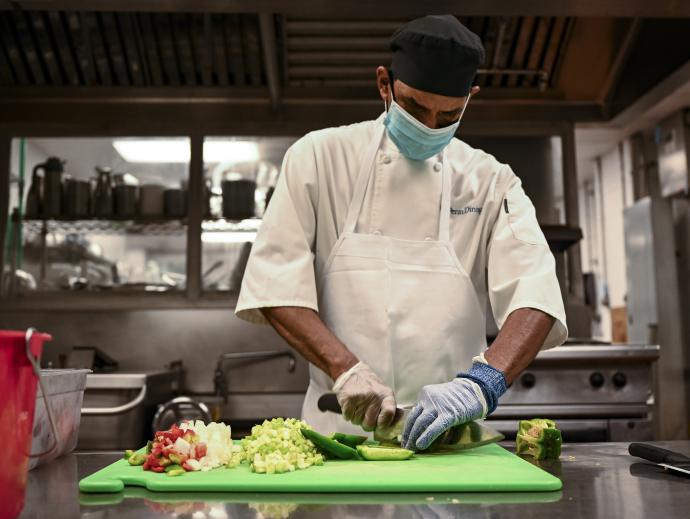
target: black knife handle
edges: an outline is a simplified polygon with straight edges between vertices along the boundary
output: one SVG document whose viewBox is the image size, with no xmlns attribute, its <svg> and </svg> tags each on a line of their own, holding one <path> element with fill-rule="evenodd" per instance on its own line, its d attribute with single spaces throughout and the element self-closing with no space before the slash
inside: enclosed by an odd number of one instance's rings
<svg viewBox="0 0 690 519">
<path fill-rule="evenodd" d="M 630 455 L 637 457 L 659 464 L 667 464 L 686 463 L 690 462 L 690 458 L 679 453 L 644 443 L 631 443 L 628 450 Z"/>
<path fill-rule="evenodd" d="M 326 393 L 321 396 L 318 400 L 317 405 L 319 410 L 323 412 L 330 411 L 338 414 L 342 414 L 342 410 L 335 393 Z"/>
</svg>

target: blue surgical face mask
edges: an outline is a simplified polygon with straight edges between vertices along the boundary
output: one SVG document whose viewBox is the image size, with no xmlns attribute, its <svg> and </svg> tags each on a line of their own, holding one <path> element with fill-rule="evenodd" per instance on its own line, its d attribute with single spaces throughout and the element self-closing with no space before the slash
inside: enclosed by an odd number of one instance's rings
<svg viewBox="0 0 690 519">
<path fill-rule="evenodd" d="M 409 114 L 393 100 L 388 108 L 384 122 L 389 136 L 403 155 L 412 160 L 425 160 L 442 151 L 449 143 L 456 132 L 470 96 L 468 94 L 458 121 L 447 127 L 436 129 L 431 129 Z"/>
</svg>

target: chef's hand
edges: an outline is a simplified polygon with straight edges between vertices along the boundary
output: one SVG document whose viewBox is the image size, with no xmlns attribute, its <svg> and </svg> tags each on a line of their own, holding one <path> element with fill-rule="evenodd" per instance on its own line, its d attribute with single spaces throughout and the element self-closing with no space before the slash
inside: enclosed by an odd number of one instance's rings
<svg viewBox="0 0 690 519">
<path fill-rule="evenodd" d="M 462 373 L 450 382 L 424 386 L 419 392 L 417 405 L 413 409 L 405 424 L 401 443 L 403 447 L 417 451 L 426 449 L 444 432 L 454 426 L 485 417 L 495 410 L 499 399 L 507 389 L 505 377 L 502 372 L 491 366 L 483 359 L 475 361 L 468 373 Z"/>
<path fill-rule="evenodd" d="M 424 386 L 419 392 L 417 404 L 410 414 L 406 422 L 401 443 L 403 447 L 416 451 L 425 450 L 432 444 L 434 440 L 451 427 L 477 419 L 485 417 L 487 412 L 486 400 L 479 386 L 473 381 L 463 378 L 457 378 L 449 382 Z"/>
<path fill-rule="evenodd" d="M 360 425 L 365 431 L 372 431 L 376 428 L 390 426 L 395 416 L 396 402 L 392 389 L 385 385 L 375 373 L 364 362 L 358 362 L 357 364 L 338 377 L 333 387 L 345 419 L 356 425 Z"/>
</svg>

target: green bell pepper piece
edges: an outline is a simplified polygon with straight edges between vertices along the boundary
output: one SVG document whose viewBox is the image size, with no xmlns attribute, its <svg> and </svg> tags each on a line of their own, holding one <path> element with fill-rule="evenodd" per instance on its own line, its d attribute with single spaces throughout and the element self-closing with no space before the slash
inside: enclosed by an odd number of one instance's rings
<svg viewBox="0 0 690 519">
<path fill-rule="evenodd" d="M 379 446 L 369 445 L 357 445 L 357 451 L 363 459 L 371 461 L 386 461 L 407 460 L 413 456 L 414 452 L 410 450 L 398 447 L 387 446 L 377 445 Z"/>
<path fill-rule="evenodd" d="M 323 452 L 339 459 L 360 459 L 358 452 L 354 449 L 335 440 L 310 429 L 302 428 L 301 432 L 303 436 L 313 442 L 316 447 Z"/>
<path fill-rule="evenodd" d="M 354 449 L 359 445 L 363 443 L 367 440 L 367 436 L 362 436 L 342 433 L 336 432 L 331 435 L 331 439 L 350 447 Z"/>
<path fill-rule="evenodd" d="M 523 454 L 531 456 L 538 460 L 551 459 L 558 459 L 561 453 L 562 439 L 561 431 L 557 429 L 554 421 L 546 419 L 535 419 L 533 420 L 524 420 L 520 421 L 516 441 L 516 450 L 517 454 Z"/>
</svg>

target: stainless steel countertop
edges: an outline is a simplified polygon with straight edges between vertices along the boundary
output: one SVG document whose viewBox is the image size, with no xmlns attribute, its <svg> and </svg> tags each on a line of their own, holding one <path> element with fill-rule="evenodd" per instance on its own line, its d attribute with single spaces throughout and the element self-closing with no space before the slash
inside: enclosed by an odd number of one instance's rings
<svg viewBox="0 0 690 519">
<path fill-rule="evenodd" d="M 192 517 L 196 519 L 291 517 L 296 518 L 393 518 L 487 518 L 492 517 L 545 519 L 582 517 L 587 519 L 624 517 L 628 519 L 655 517 L 667 519 L 688 517 L 690 506 L 690 479 L 672 475 L 655 466 L 627 455 L 627 443 L 565 444 L 560 461 L 544 463 L 542 467 L 563 480 L 563 491 L 548 493 L 402 494 L 222 494 L 215 493 L 177 494 L 155 493 L 136 488 L 128 488 L 121 494 L 80 494 L 77 486 L 79 479 L 116 460 L 122 454 L 113 452 L 72 454 L 30 472 L 25 509 L 21 518 L 131 518 Z M 690 455 L 690 441 L 678 442 L 658 442 L 657 445 Z"/>
</svg>

